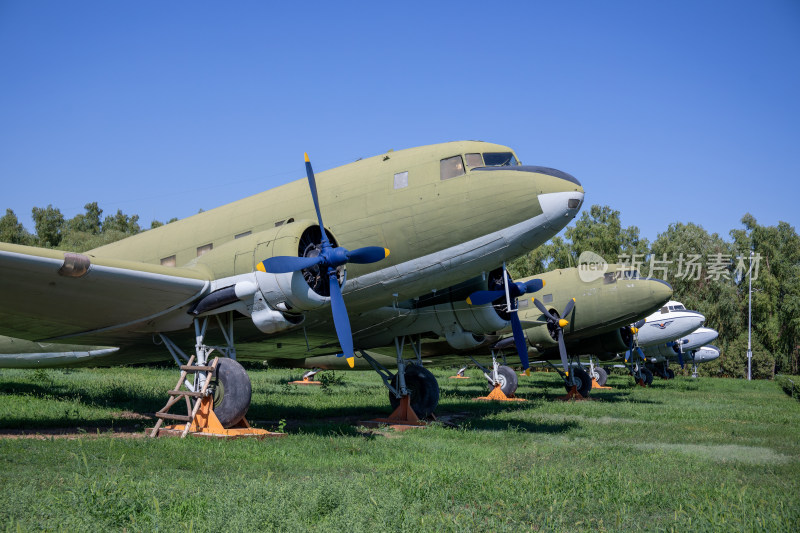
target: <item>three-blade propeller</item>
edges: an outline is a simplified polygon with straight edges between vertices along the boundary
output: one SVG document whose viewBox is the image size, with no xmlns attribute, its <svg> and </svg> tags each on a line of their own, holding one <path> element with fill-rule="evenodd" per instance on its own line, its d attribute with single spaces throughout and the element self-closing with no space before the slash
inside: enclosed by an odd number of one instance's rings
<svg viewBox="0 0 800 533">
<path fill-rule="evenodd" d="M 308 155 L 305 153 L 305 167 L 321 234 L 320 250 L 318 255 L 306 257 L 278 256 L 267 259 L 256 265 L 259 271 L 275 274 L 294 272 L 318 266 L 322 272 L 326 272 L 329 279 L 331 308 L 335 328 L 339 342 L 350 367 L 354 367 L 354 352 L 351 327 L 338 279 L 337 268 L 348 263 L 367 264 L 374 263 L 389 256 L 389 249 L 373 246 L 359 248 L 351 251 L 343 247 L 335 247 L 331 245 L 325 230 L 320 209 L 314 173 Z"/>
<path fill-rule="evenodd" d="M 560 357 L 565 374 L 570 377 L 568 357 L 565 345 L 563 328 L 569 324 L 569 321 L 564 318 L 561 318 L 553 314 L 538 300 L 534 299 L 534 303 L 539 310 L 543 313 L 551 330 L 556 337 L 558 344 Z M 575 305 L 575 298 L 572 298 L 563 309 L 562 316 L 567 317 L 572 313 Z"/>
<path fill-rule="evenodd" d="M 483 305 L 494 301 L 506 295 L 510 306 L 509 312 L 515 346 L 523 368 L 526 374 L 530 375 L 530 369 L 527 344 L 518 314 L 517 297 L 540 290 L 544 285 L 544 280 L 534 279 L 527 282 L 513 282 L 504 266 L 503 272 L 504 280 L 503 288 L 495 290 L 483 290 L 472 293 L 466 300 L 469 305 Z"/>
</svg>

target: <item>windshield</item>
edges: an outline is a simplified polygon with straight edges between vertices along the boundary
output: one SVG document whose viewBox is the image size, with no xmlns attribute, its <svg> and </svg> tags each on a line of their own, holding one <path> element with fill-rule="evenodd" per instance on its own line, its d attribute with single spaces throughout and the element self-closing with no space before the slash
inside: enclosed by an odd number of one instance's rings
<svg viewBox="0 0 800 533">
<path fill-rule="evenodd" d="M 519 164 L 512 152 L 497 152 L 495 153 L 484 153 L 483 156 L 485 166 L 517 166 Z"/>
</svg>

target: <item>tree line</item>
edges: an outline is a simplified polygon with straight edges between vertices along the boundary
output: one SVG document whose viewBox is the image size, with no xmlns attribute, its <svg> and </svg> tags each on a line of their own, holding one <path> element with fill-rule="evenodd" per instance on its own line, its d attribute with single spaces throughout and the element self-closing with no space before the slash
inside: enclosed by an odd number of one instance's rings
<svg viewBox="0 0 800 533">
<path fill-rule="evenodd" d="M 593 205 L 568 227 L 563 234 L 508 265 L 512 276 L 521 277 L 538 274 L 552 269 L 576 266 L 583 252 L 594 252 L 612 263 L 621 261 L 638 268 L 642 276 L 650 276 L 666 280 L 673 286 L 675 299 L 706 315 L 706 325 L 719 331 L 720 335 L 716 342 L 722 353 L 719 359 L 699 366 L 701 374 L 740 377 L 746 376 L 748 297 L 748 274 L 751 250 L 754 257 L 752 276 L 752 325 L 753 377 L 770 378 L 776 373 L 800 374 L 800 239 L 794 227 L 783 221 L 774 226 L 762 226 L 748 213 L 741 219 L 742 228 L 732 229 L 726 239 L 693 223 L 673 223 L 651 243 L 640 236 L 638 226 L 621 226 L 620 212 L 606 206 Z M 85 205 L 85 212 L 67 220 L 53 205 L 32 210 L 35 232 L 28 232 L 10 208 L 0 220 L 0 242 L 38 246 L 76 252 L 83 252 L 144 231 L 137 215 L 128 215 L 119 210 L 115 214 L 104 216 L 96 201 Z M 152 221 L 150 229 L 164 225 L 158 221 Z"/>
<path fill-rule="evenodd" d="M 511 263 L 508 268 L 513 276 L 522 277 L 557 268 L 576 266 L 582 253 L 588 251 L 598 254 L 610 263 L 619 261 L 638 268 L 642 277 L 649 276 L 667 281 L 673 286 L 675 299 L 706 316 L 706 325 L 720 332 L 716 343 L 721 349 L 721 357 L 699 367 L 701 374 L 745 378 L 748 328 L 748 275 L 753 251 L 752 284 L 752 376 L 759 378 L 771 378 L 777 373 L 800 374 L 800 237 L 790 224 L 781 221 L 777 226 L 762 226 L 750 213 L 741 218 L 742 228 L 731 230 L 727 239 L 694 223 L 673 223 L 651 243 L 640 237 L 637 226 L 621 227 L 620 212 L 605 206 L 594 205 L 565 230 L 564 237 L 556 236 L 551 241 Z"/>
</svg>

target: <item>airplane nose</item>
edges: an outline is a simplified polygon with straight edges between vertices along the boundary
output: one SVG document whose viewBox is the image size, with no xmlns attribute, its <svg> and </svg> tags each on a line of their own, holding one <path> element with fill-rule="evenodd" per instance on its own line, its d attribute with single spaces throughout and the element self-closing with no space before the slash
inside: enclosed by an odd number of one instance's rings
<svg viewBox="0 0 800 533">
<path fill-rule="evenodd" d="M 576 216 L 582 206 L 585 192 L 579 181 L 568 173 L 545 167 L 517 167 L 539 174 L 538 183 L 540 190 L 539 201 L 544 214 L 548 220 L 554 223 L 566 219 L 570 220 Z"/>
<path fill-rule="evenodd" d="M 653 296 L 655 301 L 662 303 L 669 301 L 673 294 L 673 288 L 668 282 L 655 278 L 649 278 L 651 289 L 651 293 Z"/>
</svg>

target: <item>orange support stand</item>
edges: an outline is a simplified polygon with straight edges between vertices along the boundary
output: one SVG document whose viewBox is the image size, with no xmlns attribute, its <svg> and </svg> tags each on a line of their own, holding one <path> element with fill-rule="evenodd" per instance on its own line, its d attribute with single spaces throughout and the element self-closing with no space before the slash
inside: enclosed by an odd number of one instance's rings
<svg viewBox="0 0 800 533">
<path fill-rule="evenodd" d="M 573 385 L 565 396 L 558 397 L 558 399 L 563 401 L 576 400 L 576 401 L 589 400 L 590 398 L 583 397 L 577 390 L 577 387 Z"/>
<path fill-rule="evenodd" d="M 322 385 L 322 382 L 313 380 L 309 377 L 303 377 L 302 381 L 293 381 L 289 382 L 289 384 L 298 385 Z"/>
<path fill-rule="evenodd" d="M 639 378 L 641 379 L 636 380 L 636 384 L 642 387 L 646 387 L 647 386 L 645 383 L 644 379 Z"/>
<path fill-rule="evenodd" d="M 213 411 L 213 400 L 210 395 L 201 399 L 201 404 L 189 426 L 187 434 L 195 436 L 218 438 L 230 438 L 253 437 L 261 439 L 269 437 L 281 437 L 287 435 L 283 433 L 277 433 L 251 427 L 244 417 L 230 428 L 224 428 Z M 186 430 L 186 425 L 173 425 L 158 429 L 158 436 L 167 435 L 182 435 Z"/>
<path fill-rule="evenodd" d="M 512 393 L 509 397 L 503 392 L 499 384 L 495 385 L 493 389 L 487 396 L 475 398 L 475 400 L 490 401 L 512 401 L 523 402 L 528 400 L 521 398 L 516 398 Z"/>
<path fill-rule="evenodd" d="M 410 404 L 410 395 L 405 395 L 400 398 L 400 403 L 388 418 L 381 418 L 360 422 L 360 424 L 369 427 L 376 427 L 386 425 L 396 430 L 401 431 L 406 429 L 426 427 L 427 423 L 419 419 Z"/>
<path fill-rule="evenodd" d="M 592 388 L 595 389 L 612 389 L 612 387 L 608 386 L 601 386 L 594 377 L 593 379 L 592 377 Z"/>
</svg>

